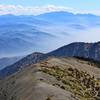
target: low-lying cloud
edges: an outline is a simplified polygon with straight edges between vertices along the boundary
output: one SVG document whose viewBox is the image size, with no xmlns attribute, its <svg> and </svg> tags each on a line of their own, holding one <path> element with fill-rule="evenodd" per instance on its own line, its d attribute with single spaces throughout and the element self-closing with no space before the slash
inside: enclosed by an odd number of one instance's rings
<svg viewBox="0 0 100 100">
<path fill-rule="evenodd" d="M 0 5 L 0 15 L 7 14 L 22 15 L 36 15 L 49 12 L 58 11 L 66 11 L 74 13 L 90 13 L 98 15 L 100 15 L 100 10 L 94 10 L 88 11 L 90 10 L 83 10 L 85 11 L 81 10 L 80 10 L 68 7 L 60 6 L 51 5 L 35 7 L 26 7 L 19 5 Z"/>
<path fill-rule="evenodd" d="M 61 7 L 59 7 L 52 5 L 43 6 L 39 7 L 25 7 L 20 5 L 14 6 L 16 5 L 0 5 L 0 15 L 5 14 L 9 14 L 22 15 L 36 15 L 48 12 L 59 11 L 70 11 L 73 9 L 71 8 L 59 6 Z"/>
</svg>

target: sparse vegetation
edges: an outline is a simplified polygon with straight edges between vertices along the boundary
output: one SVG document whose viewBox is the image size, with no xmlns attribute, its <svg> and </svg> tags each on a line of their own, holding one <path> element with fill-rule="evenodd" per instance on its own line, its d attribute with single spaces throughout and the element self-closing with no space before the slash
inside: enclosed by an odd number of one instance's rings
<svg viewBox="0 0 100 100">
<path fill-rule="evenodd" d="M 70 68 L 66 69 L 63 69 L 58 66 L 47 67 L 43 67 L 42 65 L 42 70 L 43 72 L 53 76 L 59 81 L 60 81 L 64 84 L 62 86 L 58 85 L 59 87 L 65 90 L 68 90 L 75 94 L 76 96 L 82 100 L 86 100 L 95 98 L 93 99 L 95 99 L 100 97 L 100 81 L 93 76 L 92 76 L 86 72 L 81 71 L 75 68 L 68 67 Z"/>
<path fill-rule="evenodd" d="M 51 100 L 51 98 L 49 97 L 45 100 Z"/>
<path fill-rule="evenodd" d="M 38 96 L 39 100 L 41 100 L 42 96 L 46 99 L 44 100 L 53 100 L 53 98 L 57 99 L 60 95 L 58 94 L 62 93 L 61 98 L 65 97 L 65 99 L 64 100 L 68 97 L 67 96 L 71 98 L 75 98 L 77 100 L 100 100 L 100 85 L 99 70 L 96 74 L 97 69 L 98 70 L 100 69 L 98 68 L 97 67 L 95 72 L 94 69 L 96 68 L 94 66 L 89 66 L 87 62 L 90 62 L 84 60 L 69 58 L 68 59 L 64 58 L 54 58 L 36 64 L 32 66 L 13 75 L 5 79 L 0 81 L 0 100 L 20 100 L 20 98 L 26 98 L 26 95 L 28 95 L 30 99 L 31 100 L 32 100 L 31 96 L 34 95 L 33 97 L 37 98 L 37 96 Z M 87 66 L 93 69 L 89 71 L 85 69 Z M 36 97 L 35 97 L 34 93 L 36 90 Z M 28 87 L 30 87 L 28 91 L 24 91 L 27 90 L 28 88 Z M 81 68 L 80 67 L 81 64 L 83 64 Z M 96 78 L 97 76 L 95 75 L 98 75 L 98 78 Z M 46 90 L 43 92 L 41 91 Z M 22 95 L 18 94 L 21 93 Z M 45 93 L 45 95 L 42 94 Z M 40 95 L 40 97 L 39 97 L 38 95 Z M 76 63 L 73 62 L 75 61 Z M 30 88 L 33 87 L 32 89 Z M 75 63 L 75 67 L 74 65 Z M 84 68 L 82 68 L 83 66 Z M 89 69 L 88 67 L 87 69 Z M 35 87 L 35 91 L 34 89 Z M 38 93 L 39 90 L 39 94 Z M 30 92 L 30 96 L 29 94 Z M 41 90 L 42 89 L 44 90 Z"/>
<path fill-rule="evenodd" d="M 14 95 L 10 96 L 8 90 L 2 89 L 0 89 L 0 100 L 16 100 L 16 96 Z"/>
<path fill-rule="evenodd" d="M 98 67 L 99 69 L 100 67 L 100 61 L 95 60 L 90 58 L 87 58 L 75 56 L 74 57 L 81 60 L 87 61 L 89 65 Z"/>
</svg>

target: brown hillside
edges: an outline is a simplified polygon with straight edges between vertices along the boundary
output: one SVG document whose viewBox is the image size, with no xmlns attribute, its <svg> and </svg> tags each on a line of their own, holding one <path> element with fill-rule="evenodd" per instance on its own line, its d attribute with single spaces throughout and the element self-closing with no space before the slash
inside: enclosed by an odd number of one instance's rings
<svg viewBox="0 0 100 100">
<path fill-rule="evenodd" d="M 100 69 L 91 65 L 88 61 L 80 60 L 82 59 L 70 58 L 48 58 L 48 59 L 37 64 L 33 65 L 21 70 L 13 75 L 8 77 L 3 80 L 0 81 L 0 100 L 100 100 L 99 96 L 100 94 L 99 83 L 100 73 Z"/>
</svg>

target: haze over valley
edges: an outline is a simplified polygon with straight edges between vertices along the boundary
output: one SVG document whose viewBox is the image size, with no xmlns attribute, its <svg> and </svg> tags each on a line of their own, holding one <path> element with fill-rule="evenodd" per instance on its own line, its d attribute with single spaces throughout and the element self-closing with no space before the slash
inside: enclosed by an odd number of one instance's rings
<svg viewBox="0 0 100 100">
<path fill-rule="evenodd" d="M 46 53 L 58 48 L 64 45 L 66 45 L 73 42 L 95 42 L 99 41 L 99 36 L 100 28 L 99 30 L 100 22 L 100 16 L 95 15 L 91 14 L 74 14 L 69 12 L 61 11 L 57 11 L 59 12 L 54 12 L 46 13 L 38 15 L 20 15 L 18 16 L 9 14 L 0 16 L 0 58 L 5 57 L 21 56 L 29 54 L 33 52 L 42 52 Z M 91 36 L 91 38 L 89 39 L 87 38 Z"/>
</svg>

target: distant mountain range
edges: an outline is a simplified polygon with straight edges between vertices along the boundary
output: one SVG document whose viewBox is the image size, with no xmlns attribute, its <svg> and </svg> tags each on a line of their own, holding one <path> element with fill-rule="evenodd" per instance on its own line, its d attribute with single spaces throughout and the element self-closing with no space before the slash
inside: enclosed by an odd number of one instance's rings
<svg viewBox="0 0 100 100">
<path fill-rule="evenodd" d="M 100 16 L 98 16 L 90 14 L 75 14 L 67 12 L 50 12 L 52 13 L 47 13 L 36 16 L 34 17 L 37 18 L 40 20 L 43 20 L 52 23 L 50 22 L 57 24 L 61 23 L 59 24 L 63 23 L 67 25 L 70 24 L 74 24 L 79 25 L 77 24 L 82 25 L 80 24 L 85 25 L 89 25 L 87 26 L 92 25 L 99 25 L 100 23 L 99 24 L 100 18 Z"/>
<path fill-rule="evenodd" d="M 37 53 L 33 53 L 25 57 L 19 61 L 12 65 L 7 67 L 0 71 L 0 77 L 4 77 L 12 74 L 20 70 L 21 70 L 26 67 L 32 64 L 37 63 L 50 57 L 81 57 L 91 59 L 98 61 L 100 61 L 100 42 L 94 43 L 90 43 L 78 42 L 74 42 L 76 43 L 72 43 L 68 45 L 62 47 L 58 49 L 48 53 L 47 54 L 39 53 L 35 52 Z"/>
<path fill-rule="evenodd" d="M 98 41 L 100 37 L 99 35 L 100 29 L 100 16 L 89 14 L 75 14 L 67 12 L 51 12 L 35 16 L 31 15 L 22 15 L 18 16 L 7 14 L 9 15 L 0 15 L 0 100 L 100 100 L 100 41 L 91 43 L 90 41 Z"/>
<path fill-rule="evenodd" d="M 0 59 L 1 57 L 18 56 L 25 55 L 31 53 L 35 51 L 43 52 L 47 52 L 55 49 L 61 46 L 69 43 L 77 40 L 73 40 L 73 33 L 75 36 L 78 32 L 80 33 L 85 30 L 89 28 L 98 28 L 96 27 L 100 26 L 100 16 L 93 15 L 89 14 L 75 14 L 67 12 L 50 12 L 52 13 L 47 13 L 36 16 L 28 15 L 30 16 L 22 15 L 18 16 L 12 15 L 4 15 L 0 16 Z M 79 41 L 81 41 L 80 39 Z"/>
</svg>

